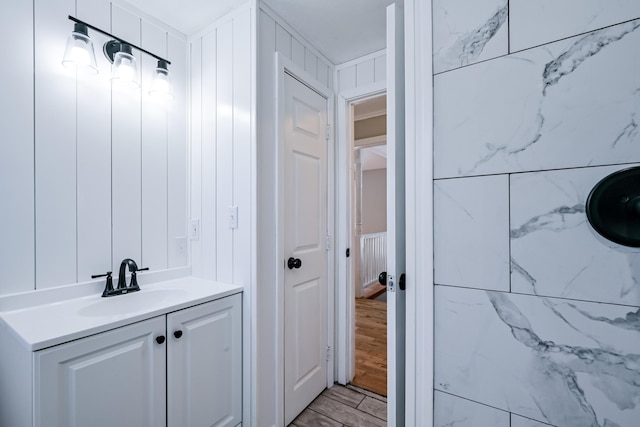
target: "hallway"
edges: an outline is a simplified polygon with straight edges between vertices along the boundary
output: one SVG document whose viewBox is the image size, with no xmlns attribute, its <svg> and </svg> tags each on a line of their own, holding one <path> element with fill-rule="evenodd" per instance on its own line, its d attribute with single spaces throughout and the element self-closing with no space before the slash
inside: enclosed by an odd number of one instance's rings
<svg viewBox="0 0 640 427">
<path fill-rule="evenodd" d="M 387 396 L 387 333 L 386 302 L 372 299 L 358 298 L 356 302 L 356 324 L 355 333 L 356 337 L 355 368 L 355 375 L 352 384 L 383 396 Z"/>
</svg>

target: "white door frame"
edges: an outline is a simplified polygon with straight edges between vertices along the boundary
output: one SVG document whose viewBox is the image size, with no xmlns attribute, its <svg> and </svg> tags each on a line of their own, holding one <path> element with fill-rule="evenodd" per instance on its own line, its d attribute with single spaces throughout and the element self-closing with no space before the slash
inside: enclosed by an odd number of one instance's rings
<svg viewBox="0 0 640 427">
<path fill-rule="evenodd" d="M 337 107 L 338 112 L 337 123 L 337 158 L 336 162 L 337 198 L 337 239 L 338 253 L 336 277 L 336 283 L 346 283 L 337 289 L 336 332 L 336 349 L 337 381 L 342 384 L 347 384 L 353 379 L 355 372 L 355 336 L 354 332 L 355 324 L 354 304 L 355 299 L 353 267 L 352 257 L 346 258 L 345 253 L 348 248 L 352 248 L 358 243 L 353 241 L 352 222 L 352 178 L 354 171 L 353 165 L 352 116 L 350 112 L 351 105 L 357 102 L 385 94 L 386 90 L 386 82 L 380 82 L 363 87 L 340 92 L 338 96 Z"/>
<path fill-rule="evenodd" d="M 284 116 L 284 83 L 285 73 L 295 78 L 327 99 L 327 123 L 333 129 L 334 113 L 334 93 L 322 83 L 308 75 L 306 71 L 278 52 L 275 54 L 276 97 L 275 101 L 276 115 L 276 148 L 277 152 L 276 179 L 276 216 L 277 220 L 276 229 L 276 237 L 277 259 L 283 262 L 285 258 L 283 233 L 285 228 L 283 216 L 284 207 L 284 131 L 281 122 Z M 335 257 L 335 245 L 331 243 L 334 235 L 335 225 L 335 197 L 334 182 L 335 159 L 333 136 L 330 131 L 327 146 L 327 240 L 329 249 L 327 255 L 328 262 L 327 281 L 327 307 L 328 311 L 327 322 L 328 339 L 327 346 L 333 347 L 334 337 L 334 324 L 335 266 L 333 261 Z M 277 321 L 276 338 L 277 345 L 276 350 L 276 414 L 279 425 L 283 425 L 284 421 L 284 283 L 284 268 L 277 267 L 276 272 L 276 298 L 277 304 L 275 308 Z M 334 358 L 329 356 L 327 364 L 327 388 L 334 384 Z"/>
<path fill-rule="evenodd" d="M 406 218 L 407 233 L 406 246 L 406 385 L 405 394 L 406 426 L 433 427 L 434 336 L 433 299 L 433 84 L 431 11 L 432 0 L 404 0 L 405 32 L 405 92 Z M 337 380 L 342 383 L 347 382 L 352 378 L 353 368 L 347 361 L 352 360 L 348 351 L 353 333 L 349 325 L 353 318 L 353 310 L 348 308 L 350 286 L 346 286 L 337 293 Z M 341 240 L 338 255 L 343 254 L 350 245 L 350 201 L 346 192 L 350 190 L 346 167 L 341 166 L 336 169 L 338 221 L 337 238 Z M 348 131 L 345 121 L 348 102 L 376 92 L 370 87 L 340 93 L 338 97 L 338 166 L 351 161 L 346 136 Z M 336 283 L 349 283 L 351 275 L 349 259 L 338 256 Z"/>
<path fill-rule="evenodd" d="M 405 36 L 405 122 L 406 229 L 411 231 L 406 233 L 406 317 L 406 379 L 405 398 L 407 426 L 433 427 L 434 348 L 433 249 L 433 158 L 434 100 L 433 93 L 432 0 L 404 0 Z"/>
</svg>

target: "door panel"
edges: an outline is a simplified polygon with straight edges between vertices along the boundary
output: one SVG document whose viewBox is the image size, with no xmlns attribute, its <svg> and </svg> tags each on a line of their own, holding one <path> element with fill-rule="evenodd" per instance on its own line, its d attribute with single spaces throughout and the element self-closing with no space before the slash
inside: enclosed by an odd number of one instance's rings
<svg viewBox="0 0 640 427">
<path fill-rule="evenodd" d="M 241 350 L 241 295 L 235 295 L 169 314 L 167 318 L 168 362 L 168 398 L 170 403 L 168 414 L 168 427 L 194 427 L 201 426 L 224 427 L 235 427 L 241 420 L 242 401 Z"/>
<path fill-rule="evenodd" d="M 387 7 L 387 123 L 387 291 L 387 326 L 388 426 L 405 426 L 405 336 L 406 292 L 399 287 L 400 279 L 405 270 L 405 206 L 404 93 L 404 33 L 403 12 L 401 8 L 394 4 Z"/>
<path fill-rule="evenodd" d="M 283 185 L 284 221 L 284 329 L 284 407 L 285 425 L 289 424 L 326 386 L 327 370 L 327 249 L 324 243 L 327 232 L 327 146 L 325 132 L 327 121 L 327 99 L 285 72 L 284 81 L 284 114 L 282 120 L 284 143 L 284 181 Z M 301 260 L 299 267 L 289 268 L 286 261 L 290 257 Z"/>
<path fill-rule="evenodd" d="M 166 390 L 165 386 L 166 344 L 158 344 L 154 338 L 165 334 L 165 320 L 162 316 L 37 352 L 35 356 L 35 425 L 45 427 L 121 426 L 130 425 L 150 427 L 166 426 Z"/>
</svg>

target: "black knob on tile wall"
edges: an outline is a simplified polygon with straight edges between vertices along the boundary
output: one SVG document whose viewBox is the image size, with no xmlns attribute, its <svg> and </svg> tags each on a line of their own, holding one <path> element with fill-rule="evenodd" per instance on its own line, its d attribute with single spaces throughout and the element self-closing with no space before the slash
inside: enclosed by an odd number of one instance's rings
<svg viewBox="0 0 640 427">
<path fill-rule="evenodd" d="M 640 247 L 640 167 L 634 167 L 618 171 L 606 177 L 596 184 L 588 196 L 586 204 L 586 212 L 589 222 L 596 232 L 605 238 L 618 244 L 631 247 Z"/>
</svg>

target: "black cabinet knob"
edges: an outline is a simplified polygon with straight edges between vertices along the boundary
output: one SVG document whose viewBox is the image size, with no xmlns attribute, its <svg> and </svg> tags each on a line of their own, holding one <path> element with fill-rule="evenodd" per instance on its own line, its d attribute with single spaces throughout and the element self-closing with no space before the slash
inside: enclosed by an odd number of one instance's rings
<svg viewBox="0 0 640 427">
<path fill-rule="evenodd" d="M 181 330 L 178 330 L 173 333 L 173 334 L 176 339 L 178 339 L 182 337 L 183 333 Z"/>
<path fill-rule="evenodd" d="M 290 257 L 287 262 L 287 265 L 289 269 L 299 269 L 302 265 L 302 261 L 298 258 Z"/>
<path fill-rule="evenodd" d="M 162 344 L 164 343 L 166 339 L 165 336 L 161 335 L 157 337 L 156 336 L 156 341 L 158 344 Z"/>
</svg>

